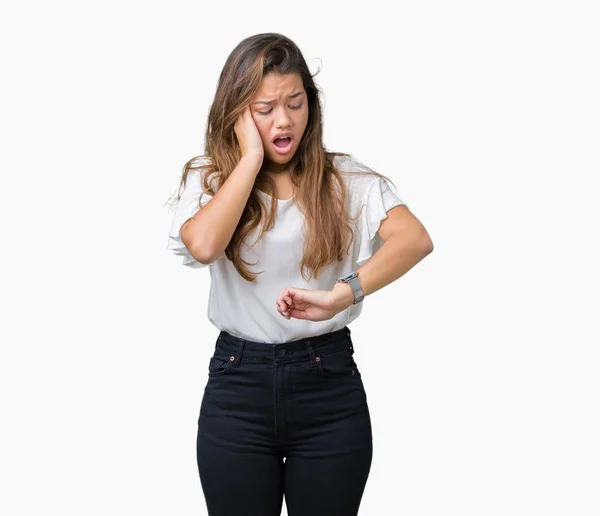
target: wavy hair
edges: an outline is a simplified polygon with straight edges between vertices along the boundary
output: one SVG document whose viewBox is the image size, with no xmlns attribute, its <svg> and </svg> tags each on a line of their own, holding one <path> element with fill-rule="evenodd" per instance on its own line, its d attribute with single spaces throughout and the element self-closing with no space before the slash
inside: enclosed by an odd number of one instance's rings
<svg viewBox="0 0 600 516">
<path fill-rule="evenodd" d="M 340 172 L 334 165 L 335 156 L 351 156 L 346 153 L 326 151 L 322 138 L 322 110 L 319 95 L 321 91 L 315 83 L 303 56 L 294 42 L 280 33 L 260 33 L 242 40 L 229 55 L 221 72 L 213 101 L 210 108 L 205 133 L 205 154 L 194 157 L 184 164 L 177 197 L 179 199 L 190 170 L 201 170 L 202 189 L 213 197 L 241 160 L 241 152 L 234 129 L 235 122 L 258 90 L 263 77 L 270 73 L 300 75 L 307 95 L 309 115 L 306 128 L 296 153 L 286 165 L 291 170 L 291 180 L 295 191 L 293 200 L 304 215 L 306 222 L 304 253 L 300 265 L 301 274 L 306 280 L 305 271 L 317 278 L 322 269 L 335 261 L 341 261 L 348 252 L 354 235 L 350 217 L 345 208 L 348 193 Z M 239 222 L 224 253 L 242 277 L 248 281 L 255 281 L 257 273 L 251 272 L 246 266 L 251 265 L 240 256 L 241 243 L 261 224 L 258 240 L 274 226 L 277 200 L 274 194 L 275 186 L 271 178 L 260 170 Z M 255 189 L 259 189 L 271 196 L 270 207 Z M 360 174 L 373 174 L 388 179 L 387 177 L 371 170 Z M 205 163 L 198 164 L 199 159 Z"/>
</svg>

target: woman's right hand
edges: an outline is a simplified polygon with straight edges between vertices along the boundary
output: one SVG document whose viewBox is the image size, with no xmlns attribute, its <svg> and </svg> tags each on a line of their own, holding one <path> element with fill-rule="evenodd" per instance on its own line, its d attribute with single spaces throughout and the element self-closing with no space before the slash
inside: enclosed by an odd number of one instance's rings
<svg viewBox="0 0 600 516">
<path fill-rule="evenodd" d="M 264 157 L 264 148 L 260 134 L 252 117 L 250 106 L 247 106 L 243 112 L 238 117 L 234 126 L 234 131 L 237 137 L 241 151 L 242 157 L 249 157 L 260 158 L 261 164 Z"/>
</svg>

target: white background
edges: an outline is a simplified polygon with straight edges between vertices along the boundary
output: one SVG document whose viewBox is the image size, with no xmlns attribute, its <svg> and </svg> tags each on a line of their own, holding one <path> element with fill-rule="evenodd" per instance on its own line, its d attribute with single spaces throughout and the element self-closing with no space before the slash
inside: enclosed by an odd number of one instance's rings
<svg viewBox="0 0 600 516">
<path fill-rule="evenodd" d="M 171 214 L 164 203 L 175 190 L 185 161 L 203 152 L 203 131 L 219 74 L 227 56 L 241 39 L 262 32 L 281 32 L 297 42 L 324 92 L 325 144 L 329 150 L 347 152 L 394 180 L 399 194 L 430 232 L 436 250 L 404 277 L 367 298 L 360 318 L 350 326 L 371 410 L 375 451 L 360 513 L 365 516 L 600 515 L 598 198 L 600 94 L 598 17 L 590 2 L 477 1 L 384 3 L 282 2 L 120 2 L 26 2 L 2 7 L 1 182 L 2 263 L 0 513 L 8 515 L 205 515 L 195 456 L 196 423 L 210 355 L 219 331 L 206 320 L 210 271 L 187 269 L 165 249 Z"/>
</svg>

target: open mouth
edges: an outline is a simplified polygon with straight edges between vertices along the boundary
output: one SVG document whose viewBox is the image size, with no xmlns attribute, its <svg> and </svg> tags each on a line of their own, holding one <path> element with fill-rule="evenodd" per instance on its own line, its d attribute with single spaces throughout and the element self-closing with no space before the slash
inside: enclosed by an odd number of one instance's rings
<svg viewBox="0 0 600 516">
<path fill-rule="evenodd" d="M 275 150 L 279 153 L 283 154 L 287 153 L 291 150 L 292 146 L 292 137 L 286 137 L 284 138 L 278 138 L 273 141 L 273 145 Z"/>
</svg>

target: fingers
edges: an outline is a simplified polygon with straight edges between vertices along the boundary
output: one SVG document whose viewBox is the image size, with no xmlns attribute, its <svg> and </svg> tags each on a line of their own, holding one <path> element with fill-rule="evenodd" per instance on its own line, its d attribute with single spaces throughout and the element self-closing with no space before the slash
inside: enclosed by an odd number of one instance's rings
<svg viewBox="0 0 600 516">
<path fill-rule="evenodd" d="M 290 311 L 293 304 L 292 298 L 287 289 L 282 289 L 278 297 L 277 302 L 278 310 L 282 315 L 288 319 L 290 319 L 291 315 Z"/>
<path fill-rule="evenodd" d="M 282 316 L 286 317 L 286 319 L 290 319 L 291 316 L 290 311 L 287 307 L 283 302 L 279 301 L 278 304 L 278 310 Z"/>
<path fill-rule="evenodd" d="M 286 290 L 284 296 L 284 298 L 290 306 L 291 305 L 293 304 L 293 301 L 291 296 L 287 290 Z"/>
</svg>

